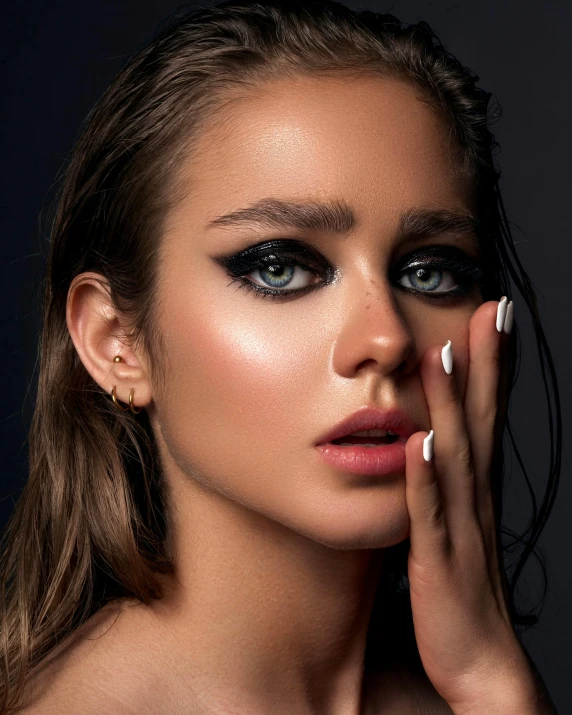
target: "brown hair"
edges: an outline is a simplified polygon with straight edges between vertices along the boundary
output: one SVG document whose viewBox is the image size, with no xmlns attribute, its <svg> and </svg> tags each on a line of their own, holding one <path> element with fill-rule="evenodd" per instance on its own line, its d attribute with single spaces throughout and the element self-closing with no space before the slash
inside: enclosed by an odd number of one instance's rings
<svg viewBox="0 0 572 715">
<path fill-rule="evenodd" d="M 492 158 L 496 143 L 490 131 L 489 94 L 475 86 L 478 78 L 447 52 L 424 21 L 407 27 L 393 16 L 351 9 L 332 1 L 277 2 L 263 3 L 232 1 L 173 17 L 147 46 L 130 59 L 88 115 L 60 179 L 51 217 L 50 246 L 45 276 L 37 399 L 29 436 L 29 478 L 3 536 L 0 591 L 2 650 L 0 713 L 6 713 L 19 702 L 29 670 L 55 651 L 61 642 L 106 603 L 124 596 L 148 603 L 162 595 L 157 574 L 173 572 L 168 545 L 167 501 L 148 415 L 119 411 L 81 363 L 66 326 L 66 301 L 71 281 L 85 270 L 100 274 L 110 300 L 130 319 L 131 331 L 120 338 L 144 347 L 150 359 L 152 384 L 165 384 L 168 366 L 157 326 L 161 307 L 156 299 L 157 253 L 166 215 L 182 196 L 178 173 L 203 125 L 223 104 L 260 83 L 289 75 L 368 72 L 400 78 L 414 85 L 430 106 L 441 113 L 459 152 L 462 168 L 474 177 L 486 274 L 482 287 L 485 301 L 510 295 L 509 274 L 532 315 L 549 407 L 550 399 L 543 360 L 547 362 L 556 408 L 556 444 L 553 448 L 553 421 L 549 408 L 551 447 L 548 486 L 539 512 L 535 512 L 524 538 L 515 538 L 525 545 L 506 591 L 514 626 L 533 624 L 538 616 L 518 612 L 513 601 L 516 581 L 543 528 L 555 498 L 561 461 L 561 421 L 556 374 L 539 318 L 534 290 L 516 255 L 498 186 L 499 173 Z M 393 596 L 396 609 L 400 594 L 407 596 L 407 541 L 390 548 L 380 589 Z M 510 338 L 512 390 L 520 347 L 517 325 Z M 500 545 L 502 472 L 500 468 L 495 493 Z"/>
</svg>

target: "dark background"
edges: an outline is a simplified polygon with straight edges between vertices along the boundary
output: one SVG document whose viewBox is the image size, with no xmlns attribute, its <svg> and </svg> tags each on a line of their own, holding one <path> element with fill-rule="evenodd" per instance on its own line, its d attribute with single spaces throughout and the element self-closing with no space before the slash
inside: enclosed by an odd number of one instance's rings
<svg viewBox="0 0 572 715">
<path fill-rule="evenodd" d="M 570 420 L 571 379 L 569 375 L 572 242 L 570 120 L 572 113 L 571 87 L 572 4 L 565 0 L 546 2 L 495 0 L 430 0 L 387 3 L 371 0 L 363 7 L 392 13 L 408 22 L 427 19 L 449 50 L 480 76 L 480 86 L 494 93 L 504 112 L 492 129 L 502 149 L 497 159 L 503 172 L 502 188 L 519 256 L 537 291 L 542 322 L 555 359 L 559 379 L 564 423 L 563 467 L 558 497 L 539 544 L 548 561 L 548 593 L 539 625 L 523 637 L 526 646 L 541 671 L 560 714 L 572 713 L 572 658 L 570 525 L 572 492 L 567 442 Z M 0 529 L 7 519 L 27 477 L 27 437 L 37 386 L 38 285 L 49 246 L 38 225 L 47 193 L 86 115 L 127 59 L 149 39 L 164 20 L 184 5 L 166 0 L 26 2 L 20 0 L 4 7 L 1 32 L 2 105 L 0 123 L 1 158 L 4 164 L 1 174 L 0 220 L 2 263 L 2 329 L 0 345 L 2 376 Z M 534 336 L 523 300 L 515 293 L 515 314 L 523 339 L 524 352 L 521 375 L 512 397 L 510 420 L 538 500 L 544 492 L 549 466 L 548 416 Z M 522 534 L 531 514 L 531 504 L 521 470 L 514 458 L 505 493 L 505 525 Z M 522 598 L 533 607 L 541 595 L 540 567 L 531 556 L 521 583 Z"/>
</svg>

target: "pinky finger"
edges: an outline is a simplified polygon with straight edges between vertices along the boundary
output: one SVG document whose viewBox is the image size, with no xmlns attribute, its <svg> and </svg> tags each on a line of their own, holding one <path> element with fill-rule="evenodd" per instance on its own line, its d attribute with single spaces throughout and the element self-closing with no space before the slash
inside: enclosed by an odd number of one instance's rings
<svg viewBox="0 0 572 715">
<path fill-rule="evenodd" d="M 410 545 L 412 557 L 419 564 L 432 562 L 440 554 L 447 545 L 448 537 L 444 506 L 437 477 L 433 452 L 433 429 L 428 433 L 419 432 L 412 436 L 406 444 L 406 499 L 410 522 Z"/>
</svg>

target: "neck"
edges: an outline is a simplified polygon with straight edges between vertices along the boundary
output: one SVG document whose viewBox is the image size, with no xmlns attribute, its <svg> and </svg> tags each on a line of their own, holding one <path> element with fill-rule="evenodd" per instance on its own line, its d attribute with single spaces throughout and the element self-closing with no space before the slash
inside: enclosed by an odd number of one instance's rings
<svg viewBox="0 0 572 715">
<path fill-rule="evenodd" d="M 170 546 L 176 572 L 174 578 L 165 578 L 164 596 L 154 607 L 167 632 L 169 657 L 185 674 L 180 683 L 199 683 L 209 697 L 233 695 L 233 706 L 252 711 L 281 711 L 287 701 L 292 712 L 301 713 L 332 712 L 361 713 L 366 643 L 372 608 L 381 571 L 383 551 L 371 549 L 339 550 L 319 543 L 189 480 L 172 491 Z"/>
</svg>

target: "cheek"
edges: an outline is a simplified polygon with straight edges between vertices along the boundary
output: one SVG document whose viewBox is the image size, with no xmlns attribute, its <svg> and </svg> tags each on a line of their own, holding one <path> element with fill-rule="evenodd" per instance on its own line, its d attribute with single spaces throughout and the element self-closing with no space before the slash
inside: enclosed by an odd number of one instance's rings
<svg viewBox="0 0 572 715">
<path fill-rule="evenodd" d="M 305 377 L 309 379 L 313 366 L 310 341 L 297 328 L 294 310 L 289 319 L 276 303 L 272 305 L 229 290 L 229 297 L 208 300 L 194 295 L 186 303 L 192 308 L 177 313 L 180 317 L 165 330 L 173 379 L 163 407 L 161 420 L 165 434 L 169 436 L 169 449 L 185 472 L 189 464 L 201 479 L 230 482 L 240 490 L 272 471 L 292 452 L 292 445 L 310 441 L 313 435 L 303 433 L 302 404 Z"/>
</svg>

